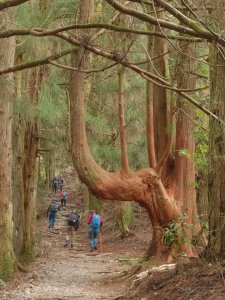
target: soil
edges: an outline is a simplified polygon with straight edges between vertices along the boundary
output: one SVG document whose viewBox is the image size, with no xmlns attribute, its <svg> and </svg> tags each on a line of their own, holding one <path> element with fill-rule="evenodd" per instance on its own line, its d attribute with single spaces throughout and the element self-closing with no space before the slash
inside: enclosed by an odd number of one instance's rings
<svg viewBox="0 0 225 300">
<path fill-rule="evenodd" d="M 17 272 L 6 284 L 0 281 L 0 300 L 21 300 L 25 299 L 42 300 L 102 299 L 121 300 L 130 299 L 145 300 L 149 299 L 166 300 L 199 300 L 203 299 L 212 300 L 225 299 L 225 284 L 224 277 L 225 263 L 211 264 L 196 258 L 191 259 L 183 258 L 174 265 L 169 265 L 161 271 L 153 267 L 164 264 L 152 260 L 144 261 L 142 258 L 149 245 L 151 228 L 146 212 L 138 206 L 134 205 L 135 221 L 131 228 L 131 233 L 129 237 L 122 239 L 119 232 L 114 228 L 112 215 L 113 203 L 109 201 L 104 202 L 104 224 L 102 230 L 103 243 L 98 246 L 98 250 L 93 253 L 89 251 L 86 220 L 87 215 L 82 215 L 81 225 L 76 233 L 74 247 L 64 247 L 65 239 L 65 214 L 75 207 L 77 211 L 83 210 L 82 195 L 78 195 L 74 171 L 69 170 L 63 173 L 66 184 L 65 189 L 70 192 L 70 199 L 67 207 L 61 210 L 58 214 L 56 225 L 54 229 L 48 229 L 46 212 L 51 196 L 46 196 L 40 203 L 39 216 L 36 229 L 36 260 L 28 266 L 27 272 Z"/>
</svg>

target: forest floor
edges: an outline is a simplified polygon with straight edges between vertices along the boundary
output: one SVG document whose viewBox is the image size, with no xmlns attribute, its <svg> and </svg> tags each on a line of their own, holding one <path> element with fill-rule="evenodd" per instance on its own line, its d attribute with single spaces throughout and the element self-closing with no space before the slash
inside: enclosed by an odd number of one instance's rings
<svg viewBox="0 0 225 300">
<path fill-rule="evenodd" d="M 225 282 L 224 277 L 225 263 L 216 264 L 210 264 L 198 259 L 188 259 L 162 269 L 155 269 L 156 263 L 153 259 L 144 263 L 141 258 L 149 246 L 149 238 L 150 226 L 147 214 L 143 209 L 135 206 L 135 222 L 131 229 L 132 233 L 127 239 L 121 239 L 119 232 L 113 227 L 112 202 L 108 201 L 104 204 L 103 246 L 102 250 L 90 254 L 87 234 L 86 215 L 82 216 L 81 226 L 76 233 L 75 238 L 74 248 L 64 247 L 66 222 L 64 215 L 74 207 L 78 211 L 82 210 L 82 197 L 77 197 L 77 191 L 74 178 L 75 174 L 71 172 L 63 174 L 66 180 L 66 189 L 70 191 L 70 198 L 68 207 L 59 211 L 55 229 L 49 229 L 46 215 L 46 211 L 51 197 L 44 197 L 40 203 L 40 213 L 36 230 L 36 252 L 37 256 L 34 262 L 29 265 L 27 273 L 17 272 L 6 284 L 0 283 L 0 300 L 24 300 L 28 299 L 37 300 L 71 300 L 76 299 L 87 300 L 96 299 L 123 300 L 128 299 L 145 300 L 149 299 L 166 300 L 199 300 L 203 299 L 212 300 L 220 300 L 225 299 Z"/>
</svg>

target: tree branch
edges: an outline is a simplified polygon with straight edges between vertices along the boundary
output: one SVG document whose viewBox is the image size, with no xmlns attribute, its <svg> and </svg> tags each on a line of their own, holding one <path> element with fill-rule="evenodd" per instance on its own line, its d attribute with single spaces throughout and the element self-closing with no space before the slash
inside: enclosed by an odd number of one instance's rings
<svg viewBox="0 0 225 300">
<path fill-rule="evenodd" d="M 0 10 L 1 10 L 11 7 L 19 5 L 25 2 L 31 1 L 29 0 L 8 0 L 4 1 L 0 0 Z"/>
<path fill-rule="evenodd" d="M 116 52 L 109 52 L 102 50 L 102 49 L 92 45 L 85 44 L 84 41 L 79 41 L 66 35 L 60 33 L 55 35 L 66 41 L 74 45 L 79 47 L 83 47 L 84 49 L 96 54 L 96 55 L 101 56 L 120 64 L 130 69 L 139 74 L 144 78 L 151 81 L 157 85 L 176 92 L 191 103 L 197 107 L 209 116 L 213 117 L 216 120 L 222 123 L 225 123 L 220 118 L 204 107 L 200 105 L 197 101 L 183 91 L 171 85 L 170 83 L 154 74 L 142 69 L 138 68 L 136 65 L 129 63 L 128 59 Z M 31 68 L 36 66 L 50 63 L 51 60 L 55 60 L 76 50 L 75 48 L 71 48 L 73 49 L 68 49 L 58 54 L 47 57 L 48 58 L 38 60 L 15 66 L 11 68 L 0 70 L 0 75 L 21 70 Z"/>
<path fill-rule="evenodd" d="M 149 31 L 132 29 L 124 27 L 120 27 L 115 25 L 99 23 L 91 23 L 89 24 L 75 24 L 68 26 L 57 28 L 53 30 L 48 30 L 40 28 L 17 29 L 13 29 L 5 31 L 0 31 L 0 38 L 8 38 L 12 36 L 23 36 L 28 35 L 39 36 L 39 37 L 52 35 L 53 36 L 58 33 L 67 31 L 75 29 L 79 29 L 96 28 L 96 29 L 101 28 L 119 32 L 125 32 L 134 34 L 158 36 L 159 37 L 165 38 L 166 37 L 162 34 L 158 32 L 153 32 Z M 169 39 L 179 40 L 183 40 L 189 42 L 200 42 L 204 41 L 200 38 L 197 38 L 181 36 L 172 35 L 168 35 Z"/>
<path fill-rule="evenodd" d="M 100 69 L 86 70 L 81 70 L 79 69 L 80 72 L 85 73 L 92 73 L 101 72 L 111 68 L 117 65 L 119 63 L 114 63 Z M 76 68 L 60 64 L 53 61 L 49 60 L 49 63 L 55 66 L 69 70 L 74 71 L 78 71 L 78 68 Z"/>
<path fill-rule="evenodd" d="M 141 12 L 131 9 L 129 9 L 115 0 L 106 0 L 107 2 L 117 10 L 118 10 L 123 13 L 126 14 L 133 16 L 143 21 L 150 23 L 154 25 L 158 25 L 158 21 L 162 27 L 186 34 L 191 34 L 189 35 L 196 36 L 196 35 L 199 37 L 195 31 L 196 30 L 191 29 L 187 27 L 176 24 L 160 19 L 157 20 L 156 18 L 149 15 L 143 12 Z"/>
<path fill-rule="evenodd" d="M 56 60 L 59 58 L 69 54 L 76 51 L 76 50 L 75 46 L 74 48 L 70 48 L 59 53 L 54 55 L 49 56 L 43 59 L 35 60 L 37 61 L 32 61 L 25 63 L 20 64 L 9 68 L 0 70 L 0 75 L 23 70 L 46 64 L 51 63 L 51 61 Z"/>
<path fill-rule="evenodd" d="M 216 41 L 223 46 L 225 46 L 225 41 L 220 36 L 212 34 L 210 31 L 206 30 L 198 23 L 190 19 L 185 16 L 180 12 L 169 4 L 161 0 L 155 0 L 155 4 L 156 3 L 163 7 L 175 17 L 179 20 L 188 25 L 190 27 L 183 26 L 166 21 L 159 19 L 157 19 L 145 13 L 126 8 L 125 6 L 121 4 L 116 0 L 106 0 L 111 6 L 123 13 L 137 18 L 143 21 L 159 26 L 159 25 L 164 28 L 170 29 L 184 34 L 188 34 L 192 36 L 199 37 L 206 39 L 209 41 Z"/>
</svg>

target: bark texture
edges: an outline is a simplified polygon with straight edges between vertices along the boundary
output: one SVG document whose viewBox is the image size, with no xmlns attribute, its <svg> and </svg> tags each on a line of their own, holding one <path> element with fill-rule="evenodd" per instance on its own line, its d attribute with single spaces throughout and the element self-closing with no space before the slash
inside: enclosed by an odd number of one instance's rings
<svg viewBox="0 0 225 300">
<path fill-rule="evenodd" d="M 12 166 L 12 114 L 13 92 L 13 74 L 11 73 L 3 77 L 0 78 L 0 138 L 1 142 L 0 157 L 0 191 L 1 189 L 0 205 L 0 278 L 11 275 L 15 269 L 15 264 L 12 239 L 13 237 L 13 226 L 12 215 L 13 211 L 12 202 L 11 170 Z M 0 66 L 1 68 L 13 66 L 14 62 L 15 44 L 15 38 L 10 38 L 1 40 L 0 49 Z M 7 10 L 4 10 L 0 15 L 1 24 L 2 28 L 8 29 L 12 21 L 11 13 Z"/>
<path fill-rule="evenodd" d="M 225 207 L 225 179 L 224 175 L 225 171 L 225 144 L 224 123 L 217 122 L 210 118 L 209 125 L 210 132 L 209 133 L 209 177 L 208 188 L 209 210 L 209 237 L 208 246 L 205 253 L 209 260 L 214 260 L 223 259 L 225 256 L 225 229 L 224 225 Z M 224 49 L 220 49 L 216 46 L 212 45 L 210 49 L 209 61 L 211 66 L 210 69 L 210 102 L 211 110 L 225 122 L 225 88 L 224 81 L 225 83 Z M 214 14 L 215 20 L 217 20 L 217 24 L 221 30 L 225 30 L 225 18 L 223 12 L 225 8 L 224 2 L 218 0 L 213 3 L 215 9 Z"/>
</svg>

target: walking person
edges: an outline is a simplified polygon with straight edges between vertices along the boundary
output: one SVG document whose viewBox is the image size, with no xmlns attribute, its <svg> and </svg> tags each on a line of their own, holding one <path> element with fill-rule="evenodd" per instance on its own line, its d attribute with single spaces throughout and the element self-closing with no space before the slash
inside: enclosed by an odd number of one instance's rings
<svg viewBox="0 0 225 300">
<path fill-rule="evenodd" d="M 81 215 L 79 213 L 75 212 L 72 211 L 72 212 L 66 215 L 67 219 L 66 237 L 66 241 L 64 245 L 65 247 L 69 245 L 70 245 L 71 248 L 73 248 L 74 242 L 74 237 L 75 231 L 77 231 L 79 227 L 80 223 Z"/>
<path fill-rule="evenodd" d="M 52 181 L 52 193 L 53 191 L 56 195 L 58 188 L 58 180 L 56 176 L 55 176 Z"/>
<path fill-rule="evenodd" d="M 64 179 L 61 174 L 60 174 L 58 178 L 58 182 L 59 190 L 62 191 L 63 189 L 64 183 Z"/>
<path fill-rule="evenodd" d="M 62 208 L 64 206 L 66 206 L 67 202 L 67 201 L 69 198 L 69 193 L 65 191 L 61 191 L 60 194 L 61 204 Z"/>
<path fill-rule="evenodd" d="M 58 201 L 57 199 L 53 199 L 50 204 L 47 211 L 48 223 L 48 227 L 50 228 L 54 228 L 56 218 L 58 210 L 59 211 L 60 211 L 59 204 L 58 206 Z"/>
<path fill-rule="evenodd" d="M 98 236 L 100 232 L 103 223 L 103 219 L 102 216 L 99 215 L 96 210 L 94 210 L 89 214 L 87 224 L 88 222 L 88 234 L 89 238 L 90 250 L 92 252 L 95 250 L 97 250 L 97 242 Z"/>
</svg>

